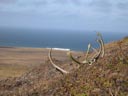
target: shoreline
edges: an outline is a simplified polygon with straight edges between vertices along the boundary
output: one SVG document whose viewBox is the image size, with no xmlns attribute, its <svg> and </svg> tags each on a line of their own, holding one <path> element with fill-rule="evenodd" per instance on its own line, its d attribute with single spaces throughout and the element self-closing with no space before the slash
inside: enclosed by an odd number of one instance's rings
<svg viewBox="0 0 128 96">
<path fill-rule="evenodd" d="M 0 46 L 0 48 L 15 48 L 17 47 L 7 46 Z"/>
<path fill-rule="evenodd" d="M 49 47 L 44 48 L 42 47 L 20 47 L 8 46 L 0 46 L 0 48 L 24 48 L 37 49 L 52 49 Z M 62 48 L 52 47 L 53 50 L 64 51 L 69 51 L 71 49 L 66 48 Z"/>
</svg>

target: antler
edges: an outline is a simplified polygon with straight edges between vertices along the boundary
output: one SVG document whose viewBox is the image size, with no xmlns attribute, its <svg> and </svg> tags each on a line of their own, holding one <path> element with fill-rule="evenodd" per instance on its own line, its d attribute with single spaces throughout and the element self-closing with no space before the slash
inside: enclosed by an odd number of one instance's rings
<svg viewBox="0 0 128 96">
<path fill-rule="evenodd" d="M 73 57 L 70 50 L 69 50 L 67 54 L 70 58 L 72 60 L 78 64 L 81 64 L 81 62 L 80 62 Z"/>
<path fill-rule="evenodd" d="M 97 35 L 97 37 L 98 35 L 102 46 L 102 52 L 101 56 L 102 58 L 105 54 L 105 51 L 103 38 L 101 34 L 101 33 L 98 32 Z"/>
<path fill-rule="evenodd" d="M 72 55 L 71 51 L 70 50 L 67 54 L 70 58 L 71 59 L 78 64 L 84 64 L 88 63 L 88 62 L 87 58 L 91 47 L 91 44 L 88 44 L 88 48 L 85 60 L 82 62 L 79 61 L 75 59 Z"/>
<path fill-rule="evenodd" d="M 75 59 L 72 55 L 71 51 L 69 50 L 67 54 L 70 58 L 70 59 L 80 65 L 81 64 L 89 64 L 90 65 L 98 60 L 100 56 L 103 57 L 105 53 L 104 42 L 101 34 L 99 33 L 97 33 L 98 38 L 97 41 L 98 42 L 100 47 L 98 52 L 95 48 L 94 48 L 90 45 L 92 44 L 88 44 L 88 48 L 86 53 L 85 60 L 81 62 Z M 51 53 L 52 51 L 52 47 L 49 51 L 49 55 L 48 56 L 50 61 L 53 66 L 54 67 L 63 74 L 65 74 L 69 73 L 69 72 L 63 69 L 58 66 L 53 62 Z M 92 49 L 92 50 L 96 52 L 90 59 L 88 57 L 90 49 L 91 47 Z"/>
<path fill-rule="evenodd" d="M 91 46 L 91 44 L 88 44 L 88 47 L 87 52 L 85 58 L 85 59 L 82 63 L 86 64 L 89 63 L 88 56 Z"/>
<path fill-rule="evenodd" d="M 95 62 L 99 59 L 100 55 L 103 55 L 100 57 L 103 57 L 105 52 L 103 51 L 105 50 L 104 47 L 104 43 L 102 37 L 103 36 L 99 33 L 97 33 L 97 36 L 100 38 L 97 39 L 97 43 L 98 41 L 100 48 L 98 53 L 97 50 L 92 47 L 91 44 L 88 44 L 88 47 L 87 52 L 85 58 L 85 60 L 81 62 L 80 62 L 74 58 L 73 57 L 70 50 L 68 53 L 69 57 L 75 62 L 79 64 L 90 64 L 90 65 Z M 88 56 L 90 49 L 91 48 L 96 51 L 96 55 L 95 53 L 94 56 L 93 55 L 91 59 L 88 59 Z"/>
<path fill-rule="evenodd" d="M 100 55 L 101 55 L 102 49 L 101 40 L 97 40 L 97 42 L 98 42 L 100 47 L 99 52 L 98 51 L 95 55 L 94 53 L 94 57 L 93 55 L 90 61 L 90 65 L 99 59 Z"/>
<path fill-rule="evenodd" d="M 63 69 L 58 66 L 53 62 L 51 53 L 52 51 L 52 47 L 49 51 L 49 55 L 48 56 L 50 61 L 53 66 L 54 67 L 63 74 L 65 74 L 69 73 L 69 72 Z"/>
</svg>

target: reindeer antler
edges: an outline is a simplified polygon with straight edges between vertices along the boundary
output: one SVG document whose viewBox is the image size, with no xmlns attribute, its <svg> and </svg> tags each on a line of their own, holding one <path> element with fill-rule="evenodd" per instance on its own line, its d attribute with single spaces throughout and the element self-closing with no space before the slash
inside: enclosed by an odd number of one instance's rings
<svg viewBox="0 0 128 96">
<path fill-rule="evenodd" d="M 84 64 L 88 63 L 88 60 L 87 59 L 89 51 L 91 47 L 91 44 L 88 44 L 88 48 L 85 60 L 82 62 L 79 61 L 75 59 L 72 55 L 71 51 L 70 50 L 67 54 L 70 58 L 72 60 L 78 64 Z"/>
<path fill-rule="evenodd" d="M 91 60 L 90 61 L 90 65 L 99 59 L 100 56 L 102 52 L 102 49 L 101 40 L 97 40 L 97 42 L 98 42 L 100 47 L 99 52 L 98 52 L 92 56 Z"/>
<path fill-rule="evenodd" d="M 99 58 L 101 54 L 103 58 L 105 52 L 104 51 L 104 43 L 102 37 L 103 36 L 99 33 L 97 33 L 97 36 L 100 38 L 97 39 L 97 43 L 98 41 L 100 48 L 98 53 L 96 49 L 95 48 L 96 54 L 93 55 L 91 59 L 88 59 L 88 55 L 91 47 L 94 51 L 94 48 L 90 45 L 92 44 L 88 44 L 88 47 L 87 52 L 85 58 L 85 60 L 81 62 L 80 62 L 74 58 L 73 57 L 70 50 L 68 53 L 69 57 L 75 62 L 79 64 L 90 64 L 90 65 L 99 59 Z"/>
<path fill-rule="evenodd" d="M 67 54 L 70 58 L 72 60 L 78 64 L 81 64 L 81 62 L 80 62 L 73 57 L 71 51 L 69 50 Z"/>
<path fill-rule="evenodd" d="M 67 54 L 70 58 L 70 59 L 80 65 L 81 64 L 89 64 L 90 65 L 98 60 L 100 56 L 103 57 L 105 53 L 105 51 L 103 39 L 101 34 L 99 33 L 97 33 L 98 38 L 97 41 L 98 42 L 100 47 L 98 52 L 95 48 L 94 48 L 90 45 L 92 44 L 88 44 L 88 48 L 86 53 L 85 60 L 81 62 L 75 59 L 72 55 L 71 51 L 69 50 Z M 53 66 L 54 67 L 63 74 L 65 74 L 69 73 L 69 72 L 63 69 L 58 66 L 53 62 L 51 53 L 52 51 L 52 47 L 49 51 L 49 55 L 48 56 L 50 61 Z M 94 49 L 92 50 L 96 52 L 90 59 L 88 57 L 90 49 L 90 48 Z"/>
<path fill-rule="evenodd" d="M 48 56 L 50 61 L 53 66 L 54 67 L 63 74 L 65 74 L 69 73 L 69 72 L 63 69 L 58 66 L 53 62 L 51 53 L 52 51 L 52 47 L 49 51 L 49 55 Z"/>
<path fill-rule="evenodd" d="M 102 58 L 105 54 L 105 51 L 103 38 L 101 34 L 102 33 L 97 32 L 97 37 L 98 35 L 102 46 L 102 52 L 101 56 Z"/>
</svg>

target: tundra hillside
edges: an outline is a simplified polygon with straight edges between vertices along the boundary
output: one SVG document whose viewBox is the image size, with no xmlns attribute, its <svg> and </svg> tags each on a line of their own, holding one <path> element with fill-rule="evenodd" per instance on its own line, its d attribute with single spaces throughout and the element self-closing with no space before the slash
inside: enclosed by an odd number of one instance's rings
<svg viewBox="0 0 128 96">
<path fill-rule="evenodd" d="M 48 50 L 46 49 L 39 49 L 41 50 L 39 51 L 43 53 L 38 53 L 38 55 L 42 57 L 35 57 L 37 58 L 35 60 L 32 56 L 37 55 L 36 51 L 35 53 L 30 52 L 29 55 L 31 55 L 31 61 L 32 64 L 28 64 L 27 67 L 23 67 L 27 65 L 20 59 L 22 62 L 24 66 L 22 66 L 21 71 L 16 70 L 16 76 L 9 75 L 9 77 L 3 75 L 4 78 L 1 78 L 0 83 L 0 96 L 127 96 L 128 94 L 128 74 L 127 76 L 128 70 L 128 37 L 125 37 L 124 39 L 106 44 L 105 45 L 105 53 L 104 57 L 100 57 L 97 61 L 90 65 L 88 64 L 84 64 L 78 67 L 78 64 L 69 59 L 65 54 L 67 53 L 63 51 L 55 51 L 51 53 L 54 55 L 52 59 L 59 67 L 60 65 L 63 69 L 71 71 L 67 74 L 62 74 L 53 67 L 48 57 Z M 72 55 L 80 58 L 76 58 L 81 62 L 84 60 L 83 56 L 86 55 L 82 52 L 74 52 L 73 50 Z M 89 52 L 89 55 L 93 55 L 95 53 L 93 52 Z M 13 63 L 15 62 L 13 61 L 12 62 L 8 62 L 8 66 Z M 22 52 L 22 56 L 23 54 L 23 50 L 21 50 L 17 52 Z M 13 47 L 13 51 L 19 50 L 14 48 Z M 2 59 L 0 60 L 6 60 L 1 62 L 5 62 L 7 59 Z M 9 71 L 4 68 L 4 72 Z M 0 49 L 1 50 L 10 50 L 8 49 Z M 40 61 L 39 65 L 36 61 Z M 12 58 L 13 57 L 7 56 L 8 58 Z M 43 59 L 41 63 L 41 58 Z M 21 58 L 24 60 L 24 57 Z M 46 58 L 42 58 L 44 56 Z M 6 55 L 8 55 L 7 52 Z M 19 66 L 21 66 L 20 63 Z M 19 68 L 21 67 L 16 67 Z"/>
</svg>

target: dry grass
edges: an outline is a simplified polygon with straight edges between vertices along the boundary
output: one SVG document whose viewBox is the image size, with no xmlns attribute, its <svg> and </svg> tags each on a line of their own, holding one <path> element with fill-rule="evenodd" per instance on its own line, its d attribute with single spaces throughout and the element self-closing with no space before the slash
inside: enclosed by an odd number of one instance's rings
<svg viewBox="0 0 128 96">
<path fill-rule="evenodd" d="M 0 47 L 0 80 L 1 78 L 12 77 L 18 77 L 29 71 L 35 67 L 41 65 L 39 64 L 44 64 L 47 59 L 48 61 L 48 56 L 47 58 L 48 53 L 48 49 L 42 48 L 21 48 L 5 47 Z M 67 57 L 66 52 L 60 51 L 53 51 L 53 57 L 58 59 L 58 60 L 67 62 L 70 61 Z M 75 51 L 74 54 L 76 54 Z"/>
<path fill-rule="evenodd" d="M 2 64 L 4 65 L 0 65 L 0 76 L 1 78 L 14 77 L 19 77 L 26 72 L 28 68 L 24 66 L 20 65 L 10 64 Z"/>
<path fill-rule="evenodd" d="M 53 51 L 54 63 L 55 61 L 58 65 L 67 70 L 70 70 L 70 74 L 64 76 L 57 71 L 53 67 L 50 63 L 47 56 L 48 52 L 48 50 L 44 49 L 22 48 L 1 48 L 0 60 L 0 64 L 3 68 L 4 71 L 5 69 L 5 73 L 9 74 L 6 69 L 7 68 L 9 69 L 12 76 L 13 77 L 15 73 L 16 72 L 21 69 L 22 71 L 16 74 L 16 78 L 9 78 L 0 81 L 0 96 L 127 96 L 128 94 L 128 75 L 127 77 L 128 69 L 128 40 L 126 37 L 125 39 L 105 45 L 106 48 L 105 57 L 99 59 L 97 62 L 90 66 L 91 65 L 84 65 L 79 68 L 80 69 L 75 69 L 75 63 L 68 59 L 66 55 L 66 52 L 58 51 Z M 76 53 L 72 53 L 76 56 L 80 56 L 79 55 L 83 56 L 83 53 L 79 53 L 75 52 Z M 13 74 L 12 70 L 16 70 Z M 84 58 L 80 58 L 81 61 Z M 28 69 L 32 69 L 30 70 L 28 72 Z M 8 77 L 9 75 L 5 76 Z M 20 75 L 23 74 L 22 76 Z"/>
<path fill-rule="evenodd" d="M 44 63 L 44 61 L 47 57 L 47 51 L 45 49 L 41 48 L 7 48 L 1 47 L 0 50 L 0 78 L 13 77 L 17 77 L 17 76 L 19 77 L 20 76 L 31 69 L 35 66 L 37 66 L 42 63 Z"/>
</svg>

